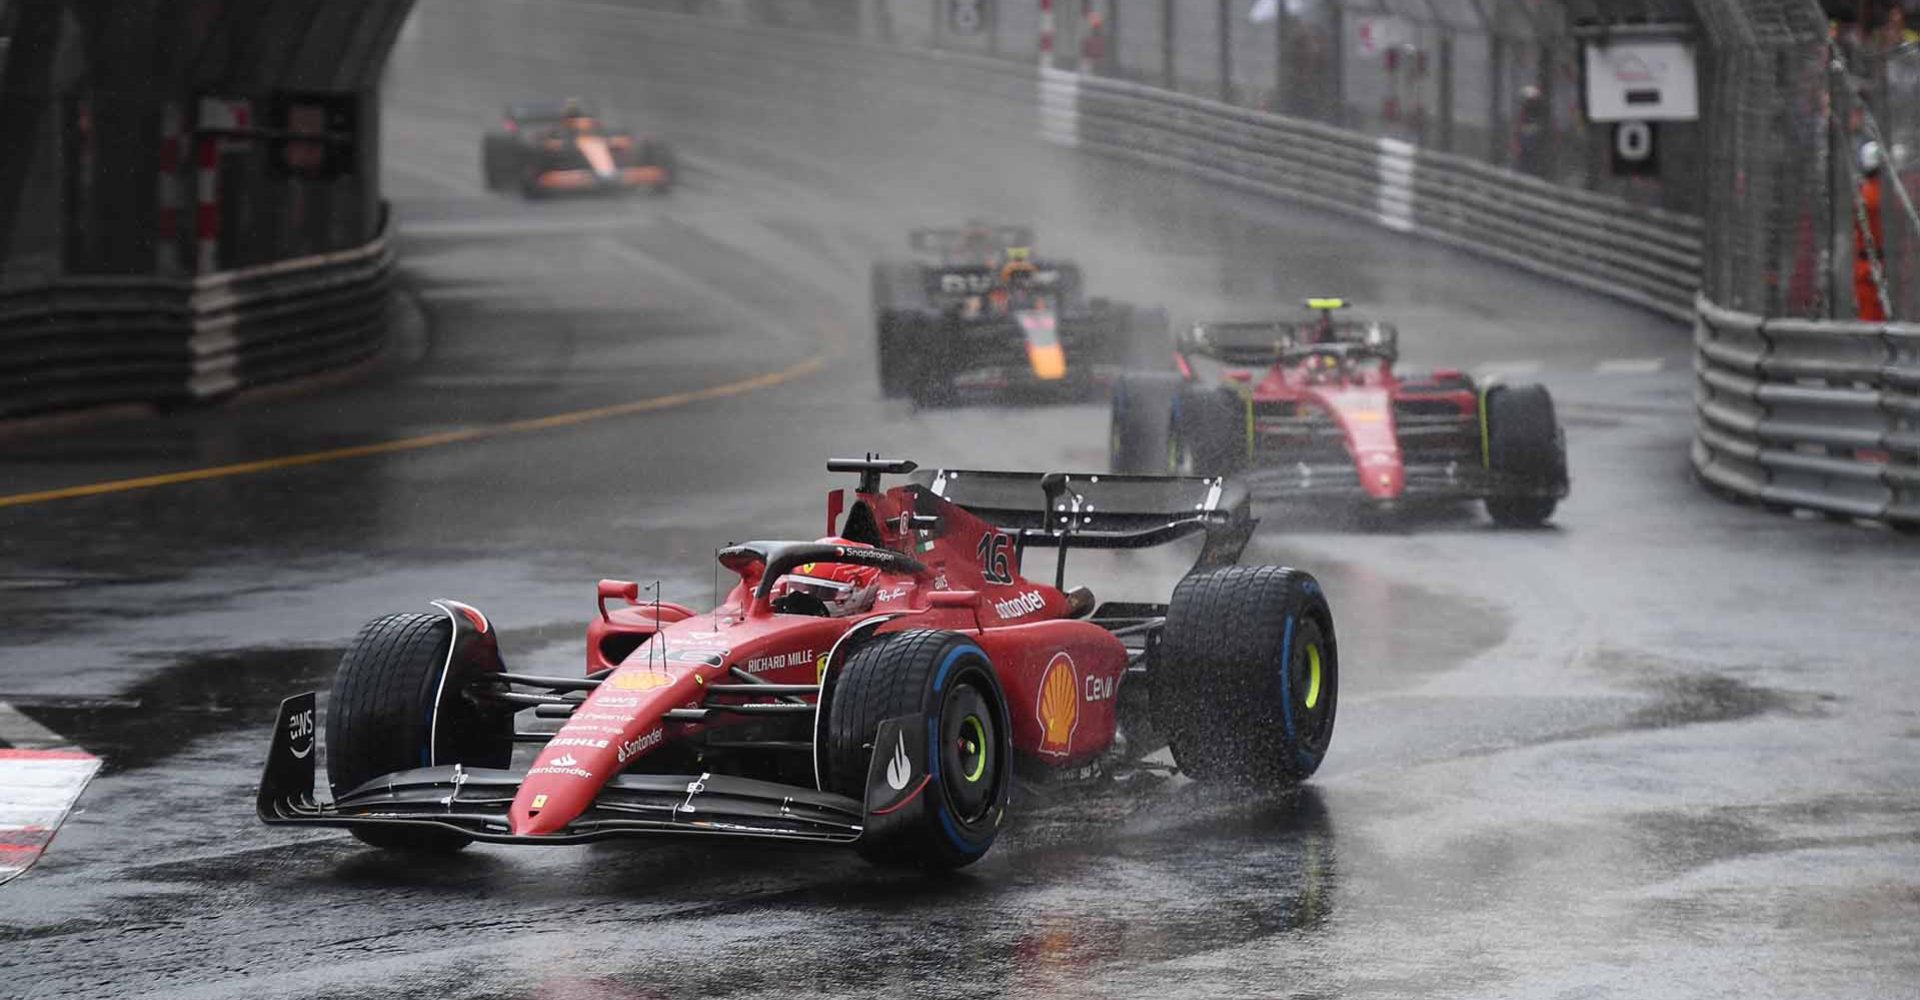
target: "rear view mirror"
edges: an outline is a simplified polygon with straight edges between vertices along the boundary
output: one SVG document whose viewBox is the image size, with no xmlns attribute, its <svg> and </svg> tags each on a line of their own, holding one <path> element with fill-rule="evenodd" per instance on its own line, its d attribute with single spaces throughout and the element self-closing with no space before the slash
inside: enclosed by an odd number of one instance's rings
<svg viewBox="0 0 1920 1000">
<path fill-rule="evenodd" d="M 607 579 L 601 579 L 597 586 L 598 605 L 600 616 L 605 621 L 608 617 L 605 604 L 609 598 L 624 600 L 628 604 L 638 604 L 639 586 L 636 582 Z"/>
</svg>

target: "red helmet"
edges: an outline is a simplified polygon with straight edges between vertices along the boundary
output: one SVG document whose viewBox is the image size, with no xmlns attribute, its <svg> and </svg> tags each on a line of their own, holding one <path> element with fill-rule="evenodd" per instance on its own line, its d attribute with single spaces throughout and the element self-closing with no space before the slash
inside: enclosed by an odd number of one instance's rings
<svg viewBox="0 0 1920 1000">
<path fill-rule="evenodd" d="M 875 567 L 846 563 L 806 563 L 775 581 L 772 593 L 775 609 L 781 612 L 843 617 L 871 610 L 875 602 L 881 571 Z M 853 548 L 873 547 L 830 536 L 819 539 L 820 543 Z"/>
</svg>

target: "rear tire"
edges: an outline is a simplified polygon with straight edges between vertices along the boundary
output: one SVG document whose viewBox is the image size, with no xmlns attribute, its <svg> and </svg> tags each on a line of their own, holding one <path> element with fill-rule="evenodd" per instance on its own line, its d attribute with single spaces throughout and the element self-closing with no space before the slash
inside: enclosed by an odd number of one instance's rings
<svg viewBox="0 0 1920 1000">
<path fill-rule="evenodd" d="M 1004 816 L 1012 765 L 1011 726 L 1004 697 L 991 663 L 978 645 L 961 633 L 917 630 L 878 637 L 857 649 L 840 670 L 829 701 L 823 780 L 826 789 L 864 802 L 879 723 L 888 718 L 917 715 L 923 718 L 939 758 L 931 762 L 924 789 L 882 827 L 873 818 L 855 848 L 870 861 L 886 866 L 950 870 L 978 861 L 992 845 Z"/>
<path fill-rule="evenodd" d="M 1246 404 L 1237 393 L 1225 388 L 1204 389 L 1195 387 L 1181 394 L 1172 427 L 1170 463 L 1176 473 L 1204 476 L 1222 476 L 1234 474 L 1246 465 L 1247 457 Z"/>
<path fill-rule="evenodd" d="M 1538 527 L 1544 525 L 1557 507 L 1557 497 L 1539 494 L 1564 488 L 1567 478 L 1564 439 L 1549 391 L 1540 385 L 1495 386 L 1487 390 L 1483 402 L 1486 431 L 1485 457 L 1488 468 L 1527 493 L 1490 496 L 1484 501 L 1490 517 L 1502 527 Z"/>
<path fill-rule="evenodd" d="M 476 767 L 505 768 L 512 758 L 512 712 L 483 705 L 465 693 L 467 676 L 441 677 L 448 668 L 461 675 L 487 669 L 485 664 L 448 663 L 453 626 L 444 614 L 402 613 L 379 618 L 364 626 L 341 660 L 332 686 L 327 721 L 328 778 L 337 795 L 386 774 L 438 764 L 459 763 Z M 375 847 L 445 853 L 463 848 L 471 839 L 452 831 L 395 827 L 353 827 L 354 836 Z"/>
<path fill-rule="evenodd" d="M 1338 690 L 1338 659 L 1331 610 L 1315 578 L 1301 571 L 1270 566 L 1230 566 L 1188 576 L 1176 587 L 1151 671 L 1151 719 L 1156 730 L 1167 738 L 1177 765 L 1194 780 L 1242 782 L 1271 787 L 1295 783 L 1313 774 L 1325 756 L 1332 735 Z"/>
<path fill-rule="evenodd" d="M 1111 398 L 1110 421 L 1110 468 L 1114 473 L 1158 474 L 1167 472 L 1170 467 L 1171 424 L 1174 404 L 1185 384 L 1180 377 L 1172 373 L 1126 374 L 1115 384 Z"/>
</svg>

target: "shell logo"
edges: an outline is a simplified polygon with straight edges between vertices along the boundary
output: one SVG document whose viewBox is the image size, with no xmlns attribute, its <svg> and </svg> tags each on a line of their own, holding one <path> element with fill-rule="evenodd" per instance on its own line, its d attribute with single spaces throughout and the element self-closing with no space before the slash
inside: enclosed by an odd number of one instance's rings
<svg viewBox="0 0 1920 1000">
<path fill-rule="evenodd" d="M 1066 757 L 1070 751 L 1071 741 L 1079 720 L 1080 703 L 1078 678 L 1073 659 L 1062 651 L 1052 658 L 1043 672 L 1038 687 L 1037 714 L 1042 730 L 1042 737 L 1038 752 L 1053 756 Z"/>
<path fill-rule="evenodd" d="M 675 678 L 667 674 L 650 671 L 623 671 L 615 674 L 606 682 L 616 689 L 630 691 L 640 691 L 656 689 L 671 684 Z"/>
</svg>

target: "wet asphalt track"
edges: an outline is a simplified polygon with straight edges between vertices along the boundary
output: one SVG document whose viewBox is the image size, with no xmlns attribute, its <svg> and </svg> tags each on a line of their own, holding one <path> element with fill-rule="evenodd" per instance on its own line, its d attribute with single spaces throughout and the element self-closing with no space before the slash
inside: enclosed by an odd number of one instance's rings
<svg viewBox="0 0 1920 1000">
<path fill-rule="evenodd" d="M 1025 996 L 1899 997 L 1920 994 L 1920 670 L 1914 639 L 1915 546 L 1895 535 L 1722 505 L 1688 484 L 1686 332 L 1644 314 L 1379 231 L 1033 147 L 942 141 L 923 127 L 907 149 L 876 123 L 782 94 L 754 107 L 648 74 L 644 20 L 595 4 L 544 4 L 537 32 L 521 5 L 424 2 L 390 72 L 387 153 L 408 284 L 427 320 L 417 351 L 352 387 L 162 418 L 0 438 L 0 493 L 10 494 L 480 427 L 665 397 L 656 408 L 418 450 L 0 510 L 0 695 L 109 763 L 38 868 L 0 891 L 0 996 L 314 997 Z M 817 531 L 826 455 L 874 449 L 950 466 L 1100 467 L 1105 457 L 1102 407 L 915 412 L 876 399 L 866 303 L 868 262 L 903 245 L 905 227 L 975 213 L 1036 221 L 1045 246 L 1081 259 L 1096 291 L 1203 314 L 1316 292 L 1344 293 L 1401 322 L 1409 360 L 1537 372 L 1562 401 L 1575 490 L 1550 531 L 1501 533 L 1468 509 L 1356 524 L 1329 512 L 1271 510 L 1248 558 L 1296 563 L 1320 573 L 1336 605 L 1346 676 L 1333 755 L 1299 796 L 1249 800 L 1175 779 L 1034 804 L 983 864 L 946 881 L 882 874 L 838 853 L 669 843 L 530 850 L 479 848 L 443 863 L 396 862 L 334 834 L 269 831 L 252 821 L 250 795 L 276 699 L 326 682 L 339 647 L 363 619 L 446 594 L 490 610 L 518 667 L 575 670 L 596 577 L 660 578 L 669 596 L 705 601 L 717 543 Z M 476 136 L 503 100 L 558 91 L 598 94 L 681 143 L 687 183 L 670 197 L 525 204 L 478 190 Z M 630 62 L 566 58 L 594 46 L 625 46 Z"/>
</svg>

